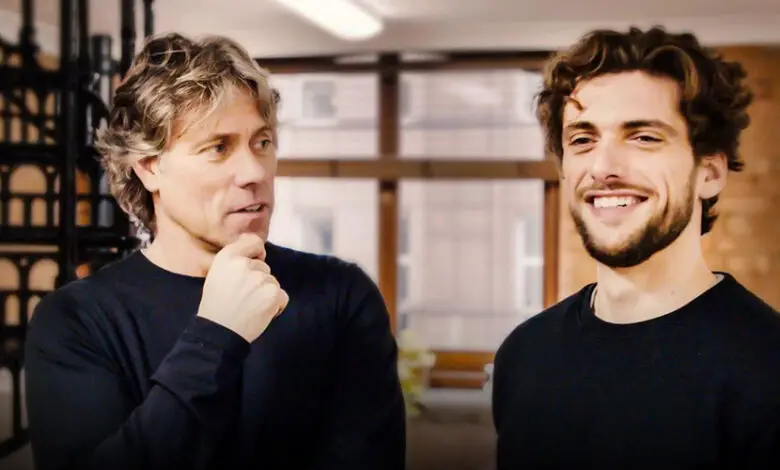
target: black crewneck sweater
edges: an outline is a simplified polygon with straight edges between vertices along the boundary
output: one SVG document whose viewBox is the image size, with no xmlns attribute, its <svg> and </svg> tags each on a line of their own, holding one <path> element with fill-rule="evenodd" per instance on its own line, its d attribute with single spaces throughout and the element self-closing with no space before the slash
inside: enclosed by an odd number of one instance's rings
<svg viewBox="0 0 780 470">
<path fill-rule="evenodd" d="M 374 283 L 355 265 L 330 257 L 307 254 L 268 244 L 266 261 L 290 298 L 289 306 L 252 345 L 232 331 L 196 316 L 205 279 L 178 275 L 159 268 L 138 252 L 44 298 L 34 312 L 26 342 L 26 387 L 31 443 L 38 470 L 79 469 L 119 469 L 403 470 L 405 447 L 405 421 L 403 399 L 397 373 L 397 349 L 383 300 Z"/>
<path fill-rule="evenodd" d="M 768 469 L 780 469 L 780 316 L 728 274 L 721 273 L 724 279 L 681 309 L 655 319 L 633 324 L 611 324 L 597 318 L 590 305 L 593 284 L 519 326 L 504 342 L 495 357 L 493 410 L 498 439 L 498 469 Z"/>
</svg>

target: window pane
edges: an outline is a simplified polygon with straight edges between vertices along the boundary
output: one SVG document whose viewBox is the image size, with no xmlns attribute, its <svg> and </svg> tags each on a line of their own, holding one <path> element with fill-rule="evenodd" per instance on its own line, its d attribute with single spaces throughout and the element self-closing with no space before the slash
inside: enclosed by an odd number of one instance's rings
<svg viewBox="0 0 780 470">
<path fill-rule="evenodd" d="M 362 180 L 310 178 L 293 178 L 281 177 L 276 179 L 276 200 L 269 238 L 273 243 L 308 252 L 331 254 L 360 265 L 374 281 L 378 282 L 377 182 L 373 180 Z"/>
<path fill-rule="evenodd" d="M 542 131 L 534 115 L 534 99 L 542 84 L 542 74 L 520 70 L 402 73 L 400 91 L 400 147 L 402 156 L 414 158 L 543 160 L 544 156 Z"/>
<path fill-rule="evenodd" d="M 377 78 L 375 74 L 288 74 L 272 75 L 271 83 L 280 93 L 278 158 L 328 158 L 355 159 L 376 158 L 378 151 L 378 93 Z"/>
<path fill-rule="evenodd" d="M 398 305 L 399 324 L 411 328 L 432 347 L 440 349 L 494 351 L 514 327 L 543 309 L 543 212 L 544 196 L 543 181 L 408 181 L 401 182 L 401 211 L 407 217 L 408 253 L 399 257 L 399 264 L 404 263 L 407 286 L 404 301 Z"/>
</svg>

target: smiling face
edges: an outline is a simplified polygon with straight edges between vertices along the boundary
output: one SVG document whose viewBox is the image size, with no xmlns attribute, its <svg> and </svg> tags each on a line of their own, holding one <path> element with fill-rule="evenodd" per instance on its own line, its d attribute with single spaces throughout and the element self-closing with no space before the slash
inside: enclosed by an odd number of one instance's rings
<svg viewBox="0 0 780 470">
<path fill-rule="evenodd" d="M 175 138 L 167 151 L 158 157 L 145 160 L 136 165 L 135 170 L 144 185 L 153 195 L 158 237 L 165 238 L 167 231 L 183 231 L 206 247 L 210 251 L 215 251 L 233 241 L 242 233 L 255 233 L 267 239 L 274 201 L 273 185 L 277 166 L 273 129 L 269 128 L 261 117 L 257 101 L 249 92 L 232 89 L 224 97 L 217 108 L 204 119 L 191 121 L 203 112 L 190 113 L 182 122 L 191 123 L 182 134 Z"/>
<path fill-rule="evenodd" d="M 689 222 L 700 219 L 700 183 L 707 177 L 694 158 L 685 121 L 679 112 L 679 89 L 673 81 L 639 72 L 627 72 L 600 76 L 583 82 L 576 88 L 563 112 L 563 152 L 562 167 L 563 185 L 577 229 L 590 255 L 599 262 L 613 268 L 636 266 L 673 243 L 691 226 L 691 231 L 700 231 Z"/>
</svg>

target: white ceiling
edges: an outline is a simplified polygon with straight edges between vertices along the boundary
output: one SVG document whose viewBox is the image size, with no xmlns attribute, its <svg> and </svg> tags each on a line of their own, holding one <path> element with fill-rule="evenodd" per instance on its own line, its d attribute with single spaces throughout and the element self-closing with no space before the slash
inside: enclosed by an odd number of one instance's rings
<svg viewBox="0 0 780 470">
<path fill-rule="evenodd" d="M 648 26 L 661 23 L 669 29 L 694 31 L 706 43 L 713 45 L 757 43 L 780 44 L 780 0 L 436 0 L 358 0 L 386 19 L 385 32 L 370 40 L 356 43 L 339 40 L 285 11 L 272 0 L 154 0 L 155 31 L 177 31 L 188 35 L 221 34 L 237 39 L 256 57 L 316 55 L 367 52 L 388 50 L 409 51 L 453 49 L 556 49 L 566 46 L 587 30 L 602 27 L 625 28 L 631 25 Z M 59 0 L 36 0 L 37 39 L 44 50 L 56 53 L 58 45 Z M 108 33 L 114 35 L 118 55 L 119 29 L 119 0 L 91 0 L 90 29 L 96 33 Z M 21 0 L 0 0 L 0 36 L 15 41 L 18 35 Z M 141 21 L 142 0 L 137 0 L 138 36 L 143 30 Z"/>
</svg>

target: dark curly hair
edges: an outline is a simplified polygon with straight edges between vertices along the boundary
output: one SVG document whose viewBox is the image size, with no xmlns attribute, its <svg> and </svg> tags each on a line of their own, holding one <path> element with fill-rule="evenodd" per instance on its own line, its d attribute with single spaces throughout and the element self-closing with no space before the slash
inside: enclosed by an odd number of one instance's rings
<svg viewBox="0 0 780 470">
<path fill-rule="evenodd" d="M 543 89 L 537 97 L 537 115 L 544 130 L 546 151 L 561 159 L 563 155 L 562 130 L 563 109 L 569 96 L 580 82 L 602 75 L 632 71 L 643 71 L 651 75 L 671 78 L 679 84 L 681 92 L 679 111 L 687 123 L 689 139 L 696 159 L 721 152 L 726 156 L 729 171 L 740 172 L 744 165 L 738 152 L 740 134 L 749 124 L 747 109 L 754 96 L 743 80 L 747 74 L 740 64 L 724 60 L 722 56 L 703 48 L 693 33 L 672 34 L 657 26 L 645 31 L 633 27 L 626 33 L 609 30 L 596 30 L 586 35 L 570 49 L 553 57 L 545 69 Z M 717 217 L 714 207 L 718 200 L 716 196 L 703 201 L 701 228 L 702 235 L 710 231 Z"/>
</svg>

